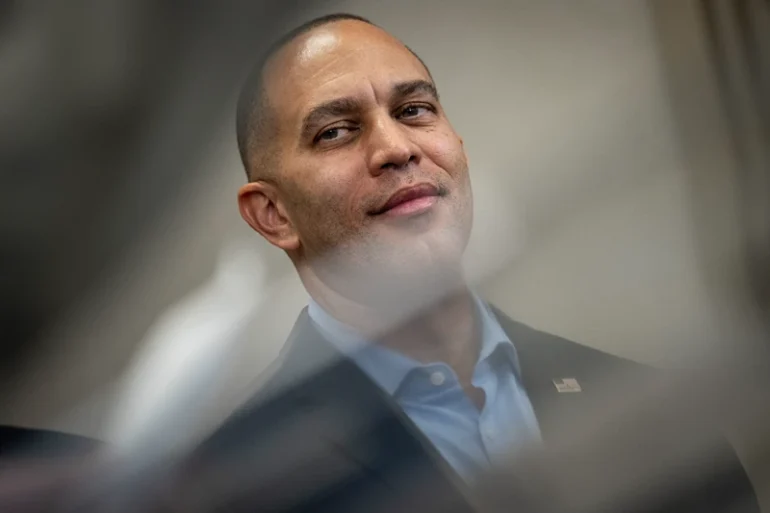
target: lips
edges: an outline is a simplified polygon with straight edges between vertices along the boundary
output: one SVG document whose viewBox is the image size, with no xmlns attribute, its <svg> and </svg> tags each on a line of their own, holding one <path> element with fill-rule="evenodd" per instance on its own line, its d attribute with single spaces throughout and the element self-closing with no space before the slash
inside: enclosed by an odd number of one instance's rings
<svg viewBox="0 0 770 513">
<path fill-rule="evenodd" d="M 439 193 L 438 189 L 434 186 L 430 184 L 421 184 L 411 187 L 400 189 L 389 198 L 384 205 L 374 211 L 371 215 L 378 215 L 383 214 L 403 204 L 426 198 L 438 197 Z"/>
</svg>

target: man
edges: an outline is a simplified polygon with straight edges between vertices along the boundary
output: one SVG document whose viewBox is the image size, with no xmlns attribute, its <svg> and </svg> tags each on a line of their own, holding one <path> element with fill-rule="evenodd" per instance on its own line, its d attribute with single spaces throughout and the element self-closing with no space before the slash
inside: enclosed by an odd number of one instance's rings
<svg viewBox="0 0 770 513">
<path fill-rule="evenodd" d="M 259 395 L 230 419 L 189 460 L 179 477 L 185 511 L 471 511 L 476 503 L 471 486 L 485 472 L 510 455 L 510 449 L 545 442 L 567 411 L 577 411 L 601 390 L 601 378 L 610 372 L 632 379 L 645 372 L 641 366 L 520 325 L 484 303 L 464 284 L 461 261 L 472 225 L 472 194 L 464 145 L 443 111 L 433 78 L 424 63 L 400 41 L 368 21 L 351 15 L 332 15 L 309 22 L 282 38 L 259 64 L 244 87 L 238 107 L 238 143 L 249 180 L 238 195 L 241 216 L 257 232 L 290 257 L 310 297 L 274 370 Z M 730 494 L 751 494 L 743 471 L 731 482 Z M 706 493 L 692 510 L 722 506 Z"/>
</svg>

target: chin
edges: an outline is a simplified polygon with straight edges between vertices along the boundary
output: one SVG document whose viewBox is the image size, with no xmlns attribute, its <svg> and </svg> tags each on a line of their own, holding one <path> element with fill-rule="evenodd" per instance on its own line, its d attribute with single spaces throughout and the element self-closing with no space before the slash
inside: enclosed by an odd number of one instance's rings
<svg viewBox="0 0 770 513">
<path fill-rule="evenodd" d="M 438 280 L 454 279 L 461 271 L 464 246 L 457 238 L 447 240 L 442 238 L 436 240 L 428 236 L 414 244 L 396 251 L 392 251 L 387 261 L 383 263 L 383 271 L 393 283 L 407 288 L 423 286 Z"/>
<path fill-rule="evenodd" d="M 462 258 L 467 242 L 466 230 L 452 226 L 433 229 L 417 234 L 370 233 L 369 237 L 359 239 L 355 244 L 337 248 L 334 258 L 324 260 L 332 265 L 326 269 L 327 279 L 333 279 L 341 291 L 347 291 L 349 295 L 370 301 L 394 297 L 399 302 L 423 295 L 432 296 L 434 290 L 440 290 L 447 286 L 455 287 L 462 278 Z"/>
</svg>

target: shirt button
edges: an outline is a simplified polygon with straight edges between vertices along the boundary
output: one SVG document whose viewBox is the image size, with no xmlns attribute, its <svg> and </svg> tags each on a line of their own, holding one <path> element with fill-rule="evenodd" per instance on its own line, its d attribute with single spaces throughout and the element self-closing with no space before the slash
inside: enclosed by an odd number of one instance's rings
<svg viewBox="0 0 770 513">
<path fill-rule="evenodd" d="M 445 381 L 445 376 L 442 372 L 438 371 L 435 371 L 437 372 L 433 372 L 430 376 L 430 380 L 433 385 L 437 386 L 441 386 Z"/>
<path fill-rule="evenodd" d="M 487 426 L 486 426 L 482 429 L 483 435 L 487 438 L 494 438 L 496 434 L 496 430 L 494 428 Z"/>
</svg>

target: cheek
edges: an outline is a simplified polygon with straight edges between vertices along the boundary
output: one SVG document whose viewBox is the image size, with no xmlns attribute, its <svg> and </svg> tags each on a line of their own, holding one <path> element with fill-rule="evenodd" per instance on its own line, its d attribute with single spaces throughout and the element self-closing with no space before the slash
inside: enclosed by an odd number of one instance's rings
<svg viewBox="0 0 770 513">
<path fill-rule="evenodd" d="M 359 213 L 361 204 L 359 190 L 361 173 L 359 168 L 355 167 L 355 157 L 331 162 L 323 162 L 319 165 L 305 167 L 302 175 L 298 181 L 298 192 L 295 207 L 302 211 L 307 222 L 319 225 L 337 224 L 342 226 L 350 224 Z"/>
<path fill-rule="evenodd" d="M 432 132 L 430 137 L 425 146 L 427 155 L 434 163 L 443 169 L 453 177 L 459 180 L 463 180 L 468 168 L 467 159 L 462 143 L 457 135 L 450 131 L 440 131 Z"/>
</svg>

